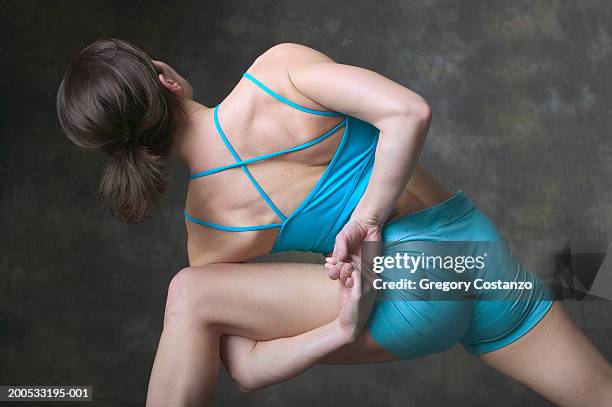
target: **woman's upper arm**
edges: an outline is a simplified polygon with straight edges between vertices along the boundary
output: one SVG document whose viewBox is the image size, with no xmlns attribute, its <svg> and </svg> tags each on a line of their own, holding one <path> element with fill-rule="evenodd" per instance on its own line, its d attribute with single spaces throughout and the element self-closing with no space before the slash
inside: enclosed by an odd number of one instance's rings
<svg viewBox="0 0 612 407">
<path fill-rule="evenodd" d="M 286 53 L 294 53 L 293 58 L 288 58 L 286 65 L 290 79 L 296 89 L 306 96 L 331 110 L 345 113 L 370 123 L 380 128 L 388 118 L 400 116 L 428 120 L 431 113 L 425 99 L 413 91 L 402 85 L 371 70 L 354 66 L 337 63 L 325 55 L 313 49 L 303 46 L 292 44 L 287 46 Z"/>
</svg>

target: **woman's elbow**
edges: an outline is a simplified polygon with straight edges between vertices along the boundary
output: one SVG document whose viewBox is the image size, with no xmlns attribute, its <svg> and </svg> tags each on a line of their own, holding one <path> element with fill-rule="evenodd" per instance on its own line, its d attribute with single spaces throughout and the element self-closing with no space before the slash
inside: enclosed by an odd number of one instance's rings
<svg viewBox="0 0 612 407">
<path fill-rule="evenodd" d="M 249 386 L 246 386 L 239 382 L 235 382 L 235 384 L 237 388 L 241 393 L 245 394 L 250 393 L 256 390 L 257 390 L 257 388 L 253 388 Z"/>
<path fill-rule="evenodd" d="M 413 100 L 404 107 L 403 111 L 403 115 L 405 119 L 418 123 L 422 127 L 428 128 L 430 124 L 432 119 L 432 110 L 430 106 L 424 98 L 418 98 L 417 100 Z"/>
<path fill-rule="evenodd" d="M 257 390 L 256 383 L 240 374 L 234 374 L 234 372 L 229 372 L 238 390 L 242 393 L 249 393 Z"/>
<path fill-rule="evenodd" d="M 228 371 L 238 390 L 242 393 L 250 393 L 258 390 L 266 386 L 254 377 L 254 375 L 249 373 L 247 369 L 241 368 L 243 369 L 233 369 Z"/>
<path fill-rule="evenodd" d="M 269 384 L 267 385 L 261 382 L 255 381 L 238 381 L 234 380 L 236 386 L 241 393 L 250 393 L 264 388 L 269 386 Z"/>
<path fill-rule="evenodd" d="M 413 100 L 409 103 L 404 105 L 397 109 L 392 113 L 375 123 L 376 127 L 380 129 L 383 133 L 400 135 L 405 134 L 421 139 L 425 138 L 432 119 L 432 112 L 430 106 L 423 100 Z"/>
<path fill-rule="evenodd" d="M 419 96 L 412 96 L 397 100 L 392 105 L 387 107 L 387 113 L 377 123 L 379 128 L 388 130 L 391 132 L 395 132 L 394 130 L 411 128 L 415 128 L 423 130 L 427 130 L 432 120 L 432 109 L 425 99 Z"/>
</svg>

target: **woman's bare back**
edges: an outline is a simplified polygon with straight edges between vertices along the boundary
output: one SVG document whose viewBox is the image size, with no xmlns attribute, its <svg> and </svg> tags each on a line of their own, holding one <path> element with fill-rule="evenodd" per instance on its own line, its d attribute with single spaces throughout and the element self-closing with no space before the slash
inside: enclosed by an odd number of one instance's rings
<svg viewBox="0 0 612 407">
<path fill-rule="evenodd" d="M 219 106 L 218 119 L 222 130 L 239 156 L 245 159 L 289 148 L 309 141 L 331 129 L 340 122 L 341 118 L 310 115 L 279 102 L 243 77 Z M 193 216 L 210 222 L 231 226 L 279 223 L 280 219 L 262 198 L 241 168 L 237 167 L 190 181 L 186 207 Z M 282 213 L 290 214 L 300 205 L 321 177 L 339 145 L 343 130 L 340 128 L 328 138 L 306 149 L 248 165 L 250 173 Z M 277 228 L 236 233 L 209 228 L 186 221 L 190 265 L 197 265 L 213 261 L 236 262 L 267 254 L 272 249 L 278 232 Z M 214 124 L 213 109 L 204 109 L 194 118 L 192 131 L 198 137 L 190 162 L 190 173 L 230 164 L 236 161 L 222 140 Z M 273 90 L 299 105 L 319 110 L 329 110 L 300 93 L 291 83 L 285 66 L 287 58 L 297 58 L 284 50 L 272 48 L 257 59 L 248 71 Z M 422 168 L 417 167 L 404 191 L 396 203 L 393 216 L 426 208 L 448 198 L 451 194 Z"/>
</svg>

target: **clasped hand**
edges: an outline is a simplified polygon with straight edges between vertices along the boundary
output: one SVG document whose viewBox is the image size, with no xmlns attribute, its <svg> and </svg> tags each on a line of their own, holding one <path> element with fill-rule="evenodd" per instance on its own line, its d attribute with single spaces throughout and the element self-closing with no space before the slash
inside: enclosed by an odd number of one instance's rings
<svg viewBox="0 0 612 407">
<path fill-rule="evenodd" d="M 372 285 L 373 274 L 371 265 L 367 260 L 362 258 L 362 241 L 381 242 L 381 226 L 377 224 L 358 217 L 352 217 L 345 225 L 336 237 L 334 250 L 331 256 L 326 257 L 326 266 L 329 277 L 333 280 L 341 280 L 341 308 L 337 320 L 338 326 L 349 343 L 355 340 L 359 335 L 369 317 L 376 295 Z"/>
</svg>

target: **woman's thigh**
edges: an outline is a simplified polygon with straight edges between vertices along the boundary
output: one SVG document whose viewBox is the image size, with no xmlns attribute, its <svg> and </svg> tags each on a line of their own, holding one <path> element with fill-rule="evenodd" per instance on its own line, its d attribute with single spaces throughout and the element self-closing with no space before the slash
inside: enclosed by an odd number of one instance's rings
<svg viewBox="0 0 612 407">
<path fill-rule="evenodd" d="M 339 309 L 339 282 L 330 280 L 327 276 L 322 265 L 302 263 L 226 263 L 191 267 L 180 272 L 174 279 L 179 281 L 169 291 L 169 302 L 185 301 L 188 297 L 192 307 L 202 314 L 206 321 L 218 327 L 223 334 L 242 336 L 257 340 L 267 340 L 299 334 L 324 324 L 334 319 Z"/>
<path fill-rule="evenodd" d="M 200 267 L 192 267 L 181 272 L 185 283 L 179 285 L 189 290 L 191 298 L 200 298 L 201 304 L 198 309 L 205 309 L 206 319 L 217 326 L 223 335 L 239 336 L 259 341 L 271 340 L 283 337 L 295 336 L 323 325 L 333 320 L 338 315 L 340 308 L 340 282 L 329 279 L 323 265 L 304 263 L 241 263 L 239 264 L 219 264 Z M 366 328 L 355 342 L 339 350 L 325 359 L 323 363 L 364 363 L 395 360 L 396 358 L 384 351 L 373 339 Z M 170 295 L 178 297 L 185 294 L 175 289 Z"/>
<path fill-rule="evenodd" d="M 518 340 L 498 350 L 480 355 L 481 359 L 501 372 L 526 385 L 558 405 L 577 406 L 597 406 L 612 405 L 612 369 L 609 363 L 598 351 L 589 340 L 573 323 L 561 303 L 556 302 L 544 318 L 530 331 Z"/>
</svg>

